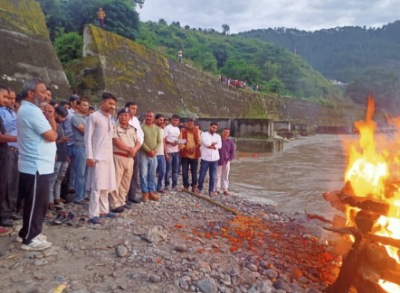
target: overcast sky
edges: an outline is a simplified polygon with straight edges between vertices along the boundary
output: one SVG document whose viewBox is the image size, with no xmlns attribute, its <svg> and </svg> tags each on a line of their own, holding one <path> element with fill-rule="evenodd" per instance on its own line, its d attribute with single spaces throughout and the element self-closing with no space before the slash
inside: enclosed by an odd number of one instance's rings
<svg viewBox="0 0 400 293">
<path fill-rule="evenodd" d="M 150 20 L 156 22 L 163 17 L 169 25 L 172 21 L 179 21 L 182 26 L 188 25 L 195 28 L 211 28 L 222 32 L 221 25 L 227 23 L 230 27 L 230 33 L 236 33 L 256 29 L 280 27 L 293 28 L 310 31 L 341 26 L 357 26 L 378 27 L 399 19 L 400 0 L 271 0 L 232 0 L 228 1 L 214 0 L 145 0 L 143 8 L 138 10 L 142 21 Z"/>
</svg>

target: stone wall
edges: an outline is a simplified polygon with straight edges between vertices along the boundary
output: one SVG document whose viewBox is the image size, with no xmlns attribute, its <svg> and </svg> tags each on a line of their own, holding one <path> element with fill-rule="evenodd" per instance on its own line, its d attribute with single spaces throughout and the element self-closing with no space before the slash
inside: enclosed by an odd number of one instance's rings
<svg viewBox="0 0 400 293">
<path fill-rule="evenodd" d="M 217 78 L 201 72 L 184 64 L 169 60 L 163 55 L 157 51 L 146 48 L 132 41 L 94 26 L 86 26 L 84 34 L 84 58 L 81 63 L 75 64 L 68 69 L 76 74 L 76 83 L 79 91 L 93 99 L 98 98 L 104 90 L 112 92 L 120 98 L 120 105 L 129 100 L 137 101 L 139 108 L 139 115 L 149 109 L 162 113 L 169 117 L 173 113 L 177 113 L 184 117 L 204 118 L 217 117 L 223 117 L 235 119 L 242 118 L 249 118 L 283 120 L 295 123 L 304 123 L 311 127 L 322 126 L 346 126 L 351 125 L 353 121 L 363 118 L 363 107 L 358 106 L 349 101 L 343 101 L 342 105 L 327 105 L 317 104 L 307 101 L 262 94 L 254 91 L 230 88 L 218 82 Z M 262 132 L 272 133 L 270 129 Z"/>
<path fill-rule="evenodd" d="M 43 13 L 38 3 L 30 0 L 0 0 L 0 64 L 0 82 L 19 91 L 24 81 L 33 77 L 41 78 L 53 91 L 53 95 L 62 98 L 67 98 L 71 93 L 67 79 L 61 64 L 57 58 L 55 51 L 50 40 Z"/>
</svg>

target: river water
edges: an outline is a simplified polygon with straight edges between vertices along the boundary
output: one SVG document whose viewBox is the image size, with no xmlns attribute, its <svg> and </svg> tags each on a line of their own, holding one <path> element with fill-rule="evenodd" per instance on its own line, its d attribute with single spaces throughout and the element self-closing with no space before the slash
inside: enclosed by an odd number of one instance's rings
<svg viewBox="0 0 400 293">
<path fill-rule="evenodd" d="M 323 199 L 322 192 L 341 189 L 344 183 L 344 173 L 347 163 L 342 144 L 342 137 L 335 135 L 316 135 L 318 136 L 305 137 L 285 143 L 284 150 L 261 158 L 240 158 L 233 161 L 231 166 L 230 181 L 230 190 L 234 193 L 254 201 L 271 203 L 276 205 L 278 210 L 286 212 L 310 212 L 328 216 L 338 212 L 329 206 L 331 205 Z"/>
</svg>

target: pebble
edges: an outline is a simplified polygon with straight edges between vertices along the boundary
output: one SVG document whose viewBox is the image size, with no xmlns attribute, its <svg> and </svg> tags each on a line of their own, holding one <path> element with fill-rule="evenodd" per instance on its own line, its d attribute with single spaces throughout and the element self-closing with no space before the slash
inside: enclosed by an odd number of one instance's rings
<svg viewBox="0 0 400 293">
<path fill-rule="evenodd" d="M 118 257 L 125 257 L 128 253 L 128 249 L 123 245 L 118 245 L 116 248 L 115 252 Z"/>
</svg>

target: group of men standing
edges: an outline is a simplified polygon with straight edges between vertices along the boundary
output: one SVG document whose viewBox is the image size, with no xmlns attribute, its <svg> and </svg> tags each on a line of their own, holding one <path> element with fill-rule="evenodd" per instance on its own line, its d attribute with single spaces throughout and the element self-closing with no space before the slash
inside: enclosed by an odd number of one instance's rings
<svg viewBox="0 0 400 293">
<path fill-rule="evenodd" d="M 53 107 L 49 102 L 48 91 L 45 84 L 39 79 L 31 79 L 24 84 L 20 97 L 20 107 L 17 114 L 9 106 L 15 94 L 4 86 L 0 86 L 0 235 L 12 232 L 9 221 L 20 218 L 18 211 L 23 208 L 23 225 L 18 234 L 22 244 L 21 248 L 27 250 L 44 250 L 52 245 L 42 233 L 42 226 L 49 204 L 59 204 L 60 186 L 67 168 L 69 168 L 69 189 L 75 192 L 74 199 L 75 204 L 88 205 L 90 224 L 101 224 L 104 217 L 115 218 L 119 213 L 132 208 L 134 203 L 159 200 L 161 194 L 178 189 L 178 173 L 182 165 L 183 191 L 202 192 L 207 171 L 210 175 L 208 194 L 212 196 L 221 192 L 220 185 L 222 181 L 222 193 L 229 195 L 228 187 L 229 165 L 234 156 L 234 144 L 229 138 L 229 129 L 224 129 L 221 136 L 217 134 L 218 124 L 211 123 L 208 131 L 201 133 L 193 119 L 188 119 L 183 127 L 179 129 L 180 119 L 179 115 L 173 115 L 170 124 L 166 125 L 164 116 L 150 111 L 146 111 L 143 125 L 136 117 L 137 103 L 129 102 L 117 112 L 117 122 L 113 117 L 115 113 L 116 97 L 109 93 L 103 93 L 98 111 L 88 115 L 89 101 L 74 95 L 70 98 L 70 108 L 68 112 L 63 106 Z M 142 192 L 141 199 L 136 192 L 139 185 Z M 11 114 L 10 119 L 5 119 L 4 111 Z M 9 190 L 19 190 L 16 195 Z M 199 176 L 197 175 L 199 160 L 200 164 Z M 189 170 L 191 175 L 191 183 L 189 183 Z"/>
</svg>

